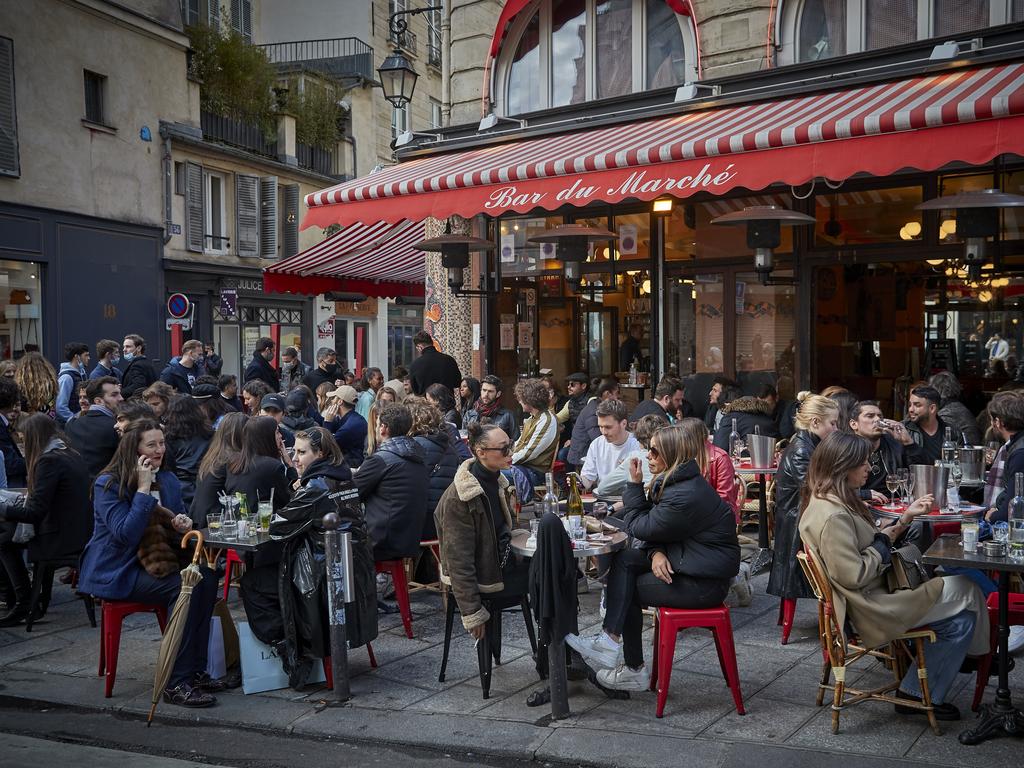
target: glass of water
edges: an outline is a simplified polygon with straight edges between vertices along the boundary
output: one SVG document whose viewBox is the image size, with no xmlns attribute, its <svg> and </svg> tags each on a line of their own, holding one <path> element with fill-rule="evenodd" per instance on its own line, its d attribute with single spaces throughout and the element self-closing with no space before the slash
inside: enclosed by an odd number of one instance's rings
<svg viewBox="0 0 1024 768">
<path fill-rule="evenodd" d="M 992 536 L 994 541 L 1005 543 L 1009 540 L 1009 526 L 1007 522 L 1003 521 L 992 523 Z"/>
<path fill-rule="evenodd" d="M 1015 561 L 1024 561 L 1024 520 L 1016 519 L 1010 521 L 1008 543 L 1008 556 Z"/>
</svg>

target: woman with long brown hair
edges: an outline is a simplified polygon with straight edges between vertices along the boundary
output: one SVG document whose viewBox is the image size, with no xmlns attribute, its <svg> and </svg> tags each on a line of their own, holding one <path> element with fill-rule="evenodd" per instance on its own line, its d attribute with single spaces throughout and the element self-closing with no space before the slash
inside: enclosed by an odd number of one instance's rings
<svg viewBox="0 0 1024 768">
<path fill-rule="evenodd" d="M 46 413 L 52 416 L 58 388 L 56 374 L 51 364 L 39 352 L 28 352 L 18 361 L 14 376 L 15 382 L 18 386 L 23 399 L 23 410 L 28 413 Z"/>
<path fill-rule="evenodd" d="M 568 634 L 565 641 L 599 668 L 596 678 L 604 687 L 623 690 L 647 690 L 650 676 L 644 665 L 642 642 L 642 606 L 686 608 L 707 608 L 721 605 L 739 569 L 740 554 L 733 511 L 701 475 L 697 460 L 704 447 L 688 440 L 687 433 L 679 424 L 659 429 L 652 437 L 647 457 L 653 479 L 646 490 L 642 484 L 643 476 L 639 458 L 630 459 L 630 481 L 623 492 L 624 518 L 628 533 L 641 542 L 641 547 L 622 550 L 615 555 L 608 578 L 605 615 L 602 632 L 589 638 Z"/>
<path fill-rule="evenodd" d="M 936 635 L 937 641 L 925 645 L 929 689 L 937 720 L 959 720 L 959 710 L 945 699 L 966 655 L 982 655 L 990 651 L 988 614 L 980 588 L 965 575 L 936 577 L 911 590 L 887 591 L 885 575 L 892 558 L 892 544 L 917 516 L 930 512 L 934 498 L 925 495 L 909 506 L 896 522 L 879 529 L 858 492 L 868 478 L 870 445 L 863 437 L 836 431 L 822 440 L 813 453 L 802 493 L 799 533 L 804 545 L 821 564 L 836 595 L 837 622 L 842 628 L 848 619 L 865 646 L 876 648 L 913 627 L 927 625 Z M 911 668 L 901 683 L 896 697 L 920 702 L 921 692 L 916 668 Z M 923 709 L 895 705 L 898 714 L 925 714 Z"/>
<path fill-rule="evenodd" d="M 92 532 L 92 515 L 89 493 L 88 471 L 80 455 L 65 444 L 56 422 L 45 414 L 35 413 L 23 422 L 28 491 L 23 503 L 0 504 L 0 519 L 6 519 L 10 525 L 20 522 L 34 524 L 36 534 L 27 544 L 29 560 L 35 562 L 76 557 L 82 551 Z M 0 627 L 14 626 L 27 618 L 30 608 L 42 610 L 49 599 L 49 585 L 44 585 L 44 592 L 39 606 L 29 606 L 30 588 L 28 573 L 22 558 L 23 545 L 0 544 L 0 558 L 15 591 L 15 601 L 7 615 L 0 619 Z"/>
<path fill-rule="evenodd" d="M 96 479 L 94 486 L 94 531 L 82 557 L 79 590 L 105 599 L 134 601 L 172 606 L 181 591 L 180 565 L 165 561 L 168 556 L 176 558 L 178 549 L 168 545 L 193 528 L 192 522 L 186 514 L 177 477 L 162 467 L 166 450 L 161 426 L 153 420 L 140 420 L 125 432 L 111 461 Z M 212 571 L 204 568 L 202 580 L 193 589 L 182 641 L 164 695 L 165 702 L 187 707 L 207 707 L 217 702 L 210 692 L 223 689 L 224 683 L 212 680 L 206 672 L 211 612 L 216 598 L 217 580 Z"/>
</svg>

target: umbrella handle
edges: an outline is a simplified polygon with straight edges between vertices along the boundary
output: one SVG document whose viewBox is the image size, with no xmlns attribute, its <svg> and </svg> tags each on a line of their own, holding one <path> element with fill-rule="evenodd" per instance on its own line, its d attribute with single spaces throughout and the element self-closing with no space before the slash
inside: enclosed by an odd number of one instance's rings
<svg viewBox="0 0 1024 768">
<path fill-rule="evenodd" d="M 204 538 L 202 533 L 197 530 L 192 530 L 183 535 L 180 548 L 185 549 L 190 539 L 195 538 L 196 540 L 196 547 L 193 556 L 192 564 L 197 564 L 204 544 Z"/>
</svg>

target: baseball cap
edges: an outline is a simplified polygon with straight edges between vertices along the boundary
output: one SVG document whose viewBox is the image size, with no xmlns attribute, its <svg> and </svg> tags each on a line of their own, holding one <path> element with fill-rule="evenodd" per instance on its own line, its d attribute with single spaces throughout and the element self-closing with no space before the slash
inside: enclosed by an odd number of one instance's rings
<svg viewBox="0 0 1024 768">
<path fill-rule="evenodd" d="M 343 385 L 328 393 L 328 397 L 337 397 L 347 404 L 352 405 L 356 404 L 359 398 L 359 393 L 351 385 Z"/>
<path fill-rule="evenodd" d="M 281 395 L 272 393 L 264 396 L 261 401 L 261 410 L 276 410 L 284 413 L 286 407 L 284 399 Z"/>
<path fill-rule="evenodd" d="M 219 389 L 213 384 L 204 383 L 193 386 L 192 395 L 193 399 L 198 400 L 205 400 L 213 397 L 219 395 Z"/>
<path fill-rule="evenodd" d="M 588 379 L 585 373 L 580 372 L 576 372 L 569 375 L 565 381 L 569 382 L 588 383 Z"/>
</svg>

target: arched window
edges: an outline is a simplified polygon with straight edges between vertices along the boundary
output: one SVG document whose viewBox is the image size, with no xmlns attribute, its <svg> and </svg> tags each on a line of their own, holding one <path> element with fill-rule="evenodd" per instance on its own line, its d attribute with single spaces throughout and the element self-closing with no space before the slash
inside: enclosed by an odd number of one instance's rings
<svg viewBox="0 0 1024 768">
<path fill-rule="evenodd" d="M 496 63 L 494 80 L 496 103 L 503 114 L 521 114 L 536 110 L 581 103 L 590 100 L 612 98 L 646 90 L 671 87 L 696 79 L 696 40 L 691 19 L 672 10 L 666 0 L 535 0 L 515 20 Z"/>
<path fill-rule="evenodd" d="M 1024 20 L 1024 0 L 791 0 L 783 3 L 777 28 L 780 42 L 779 64 L 787 64 L 819 60 L 856 52 L 876 50 L 931 38 L 971 32 L 1000 24 Z"/>
</svg>

